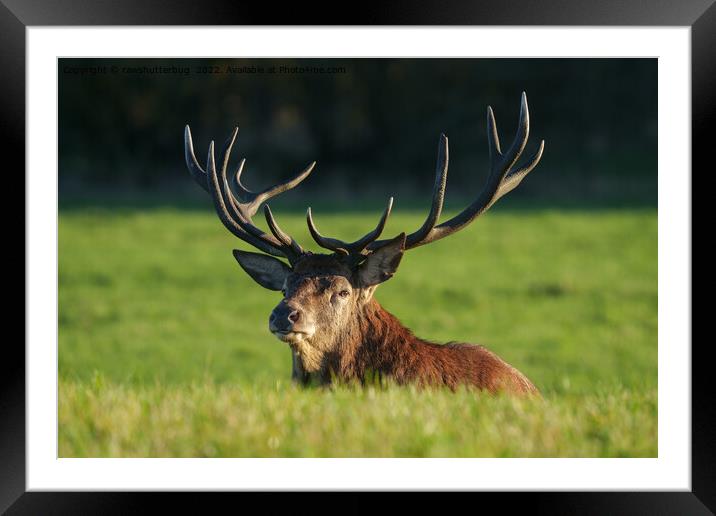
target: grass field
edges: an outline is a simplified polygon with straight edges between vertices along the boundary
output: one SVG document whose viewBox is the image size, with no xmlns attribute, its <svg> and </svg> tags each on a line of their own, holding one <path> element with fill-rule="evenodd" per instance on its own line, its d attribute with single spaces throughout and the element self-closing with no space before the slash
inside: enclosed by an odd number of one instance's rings
<svg viewBox="0 0 716 516">
<path fill-rule="evenodd" d="M 457 340 L 485 344 L 530 377 L 545 395 L 542 401 L 519 401 L 473 393 L 391 387 L 294 388 L 289 382 L 291 361 L 287 347 L 268 333 L 267 318 L 279 295 L 262 289 L 240 270 L 230 253 L 235 246 L 248 250 L 222 227 L 208 205 L 200 209 L 133 207 L 105 209 L 77 206 L 60 209 L 59 233 L 59 456 L 412 456 L 657 456 L 657 209 L 518 209 L 506 202 L 461 233 L 438 243 L 410 251 L 393 279 L 378 289 L 377 299 L 420 336 L 435 341 Z M 351 239 L 375 225 L 379 209 L 372 211 L 316 211 L 321 230 Z M 276 210 L 280 224 L 311 248 L 302 212 Z M 419 227 L 425 212 L 397 208 L 385 234 Z"/>
</svg>

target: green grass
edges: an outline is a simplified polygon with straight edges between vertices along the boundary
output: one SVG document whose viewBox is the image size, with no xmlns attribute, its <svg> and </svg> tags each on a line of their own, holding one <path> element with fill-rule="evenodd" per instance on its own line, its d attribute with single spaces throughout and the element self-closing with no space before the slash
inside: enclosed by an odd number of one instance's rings
<svg viewBox="0 0 716 516">
<path fill-rule="evenodd" d="M 435 341 L 457 340 L 484 344 L 529 376 L 546 397 L 543 401 L 518 401 L 462 392 L 391 387 L 386 389 L 296 389 L 289 385 L 291 361 L 287 347 L 268 333 L 267 318 L 279 295 L 262 289 L 242 272 L 231 255 L 232 247 L 249 248 L 228 234 L 210 210 L 136 207 L 105 210 L 79 206 L 59 212 L 59 456 L 657 456 L 657 218 L 655 209 L 511 210 L 502 205 L 450 239 L 408 252 L 396 276 L 376 291 L 378 300 L 420 336 Z M 317 211 L 321 231 L 352 239 L 375 225 L 377 213 Z M 303 243 L 310 244 L 302 213 L 276 210 L 281 225 Z M 385 234 L 420 226 L 424 212 L 403 209 L 394 214 Z"/>
<path fill-rule="evenodd" d="M 186 386 L 148 386 L 136 387 L 104 385 L 101 380 L 94 385 L 64 382 L 60 390 L 60 424 L 65 430 L 60 441 L 60 455 L 107 457 L 326 457 L 449 457 L 458 456 L 545 457 L 654 456 L 657 431 L 654 417 L 658 405 L 655 392 L 635 393 L 619 389 L 582 396 L 554 396 L 540 402 L 477 394 L 473 391 L 423 390 L 408 387 L 366 388 L 301 389 L 281 383 L 273 388 L 204 383 Z"/>
</svg>

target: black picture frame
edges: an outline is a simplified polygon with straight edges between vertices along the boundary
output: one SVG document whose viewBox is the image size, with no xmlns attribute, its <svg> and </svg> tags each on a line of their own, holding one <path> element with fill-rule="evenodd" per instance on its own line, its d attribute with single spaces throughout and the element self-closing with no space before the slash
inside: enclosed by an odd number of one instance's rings
<svg viewBox="0 0 716 516">
<path fill-rule="evenodd" d="M 0 143 L 6 169 L 1 172 L 25 192 L 24 174 L 11 172 L 25 170 L 25 29 L 30 26 L 93 25 L 334 25 L 540 25 L 691 26 L 692 62 L 692 161 L 694 170 L 703 162 L 706 174 L 714 167 L 707 128 L 716 126 L 716 5 L 713 0 L 644 0 L 638 1 L 526 0 L 443 3 L 436 1 L 363 4 L 347 11 L 336 3 L 335 12 L 319 4 L 294 4 L 281 9 L 267 3 L 182 0 L 172 2 L 156 0 L 126 0 L 120 3 L 103 0 L 90 3 L 79 0 L 0 0 L 0 56 L 4 80 L 0 82 L 2 119 Z M 478 497 L 480 504 L 490 501 L 510 510 L 521 506 L 533 513 L 564 514 L 710 514 L 716 509 L 716 441 L 713 430 L 714 408 L 707 355 L 711 339 L 692 342 L 692 492 L 588 492 L 472 493 L 460 496 Z M 139 512 L 151 502 L 175 503 L 184 510 L 208 512 L 207 507 L 216 502 L 205 494 L 128 493 L 26 492 L 25 389 L 25 353 L 19 339 L 6 337 L 2 350 L 0 386 L 0 509 L 11 514 L 94 514 Z M 354 492 L 355 502 L 344 501 L 341 505 L 352 512 L 375 509 L 377 494 L 358 496 Z M 318 493 L 306 493 L 292 499 L 291 506 L 316 507 L 322 500 L 308 500 Z M 276 503 L 275 495 L 256 493 L 252 501 L 266 508 Z M 412 494 L 411 501 L 426 507 L 423 495 Z M 224 494 L 224 498 L 249 494 Z M 17 247 L 8 248 L 18 257 Z M 4 220 L 17 220 L 16 214 Z M 22 305 L 15 300 L 10 306 Z"/>
</svg>

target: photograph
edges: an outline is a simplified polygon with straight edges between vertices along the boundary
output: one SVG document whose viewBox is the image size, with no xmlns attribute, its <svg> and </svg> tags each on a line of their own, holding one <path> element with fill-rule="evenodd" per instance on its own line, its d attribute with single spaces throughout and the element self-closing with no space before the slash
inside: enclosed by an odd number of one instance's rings
<svg viewBox="0 0 716 516">
<path fill-rule="evenodd" d="M 659 60 L 654 57 L 625 58 L 313 57 L 57 58 L 57 457 L 72 458 L 658 458 L 659 270 L 658 264 Z"/>
<path fill-rule="evenodd" d="M 212 502 L 259 500 L 270 513 L 283 492 L 317 497 L 336 492 L 352 512 L 374 511 L 373 496 L 391 492 L 462 493 L 478 504 L 494 500 L 511 511 L 545 514 L 711 514 L 716 504 L 713 487 L 713 410 L 703 344 L 693 335 L 693 175 L 709 153 L 716 65 L 714 0 L 689 0 L 677 9 L 656 2 L 603 5 L 549 2 L 537 9 L 518 2 L 413 6 L 410 10 L 362 7 L 347 20 L 314 19 L 310 5 L 295 13 L 239 2 L 156 4 L 129 0 L 114 8 L 87 3 L 1 0 L 1 63 L 9 78 L 2 86 L 3 138 L 9 178 L 24 178 L 25 346 L 6 345 L 0 420 L 0 514 L 140 514 L 155 501 L 211 512 Z"/>
</svg>

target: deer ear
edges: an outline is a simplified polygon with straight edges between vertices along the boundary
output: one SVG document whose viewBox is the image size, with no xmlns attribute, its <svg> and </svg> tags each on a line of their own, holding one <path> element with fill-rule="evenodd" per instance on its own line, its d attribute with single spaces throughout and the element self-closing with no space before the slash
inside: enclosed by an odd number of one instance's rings
<svg viewBox="0 0 716 516">
<path fill-rule="evenodd" d="M 360 266 L 358 271 L 361 283 L 365 286 L 372 286 L 383 282 L 391 278 L 397 269 L 404 253 L 406 234 L 402 233 L 369 256 Z"/>
<path fill-rule="evenodd" d="M 286 277 L 292 272 L 291 268 L 283 262 L 271 256 L 238 250 L 234 249 L 233 255 L 241 267 L 258 283 L 265 288 L 276 291 L 280 291 L 283 288 Z"/>
</svg>

